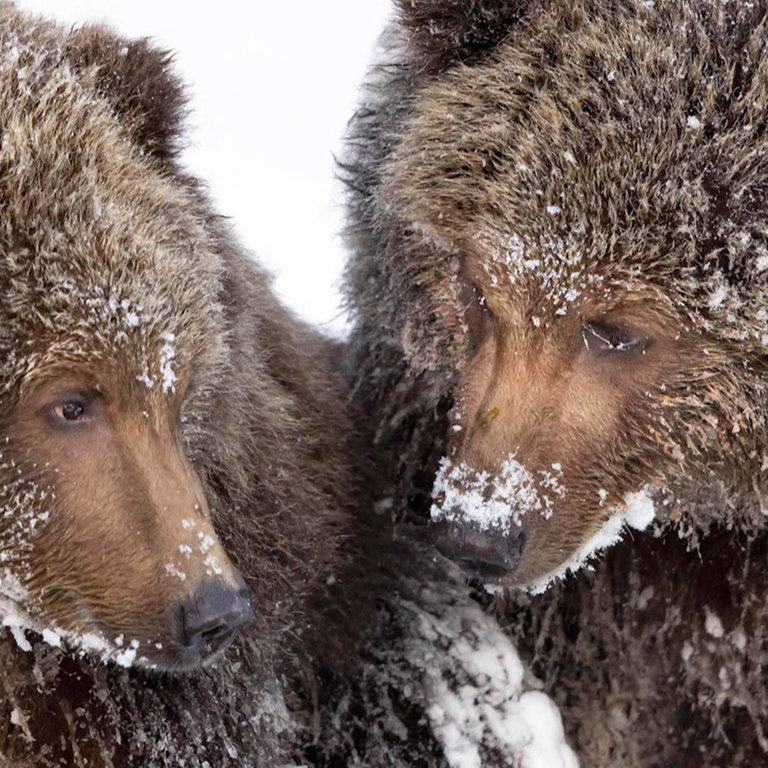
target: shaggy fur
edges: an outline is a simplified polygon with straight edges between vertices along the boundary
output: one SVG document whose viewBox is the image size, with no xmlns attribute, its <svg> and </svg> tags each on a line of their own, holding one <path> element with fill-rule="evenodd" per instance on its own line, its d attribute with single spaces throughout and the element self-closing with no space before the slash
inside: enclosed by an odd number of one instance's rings
<svg viewBox="0 0 768 768">
<path fill-rule="evenodd" d="M 385 38 L 382 58 L 351 131 L 346 170 L 350 187 L 352 256 L 346 287 L 355 318 L 351 367 L 359 406 L 376 416 L 375 437 L 395 491 L 395 507 L 423 521 L 440 455 L 474 462 L 492 477 L 507 457 L 519 450 L 532 471 L 559 462 L 565 448 L 564 487 L 579 504 L 555 508 L 548 530 L 559 536 L 538 574 L 556 565 L 554 551 L 572 552 L 607 519 L 607 506 L 620 505 L 623 494 L 651 486 L 658 511 L 654 530 L 617 545 L 592 574 L 582 573 L 540 597 L 512 596 L 504 618 L 565 710 L 565 721 L 587 765 L 762 765 L 764 754 L 765 579 L 760 570 L 768 445 L 766 249 L 768 42 L 765 4 L 697 2 L 605 3 L 413 2 L 400 4 L 400 20 Z M 575 396 L 542 401 L 585 363 L 587 336 L 598 323 L 632 326 L 631 317 L 650 341 L 646 356 L 611 361 L 606 383 L 583 402 L 605 404 L 590 421 L 554 419 Z M 505 393 L 500 416 L 478 392 Z"/>
<path fill-rule="evenodd" d="M 74 631 L 75 646 L 56 647 L 60 636 L 4 630 L 0 643 L 0 752 L 7 761 L 40 765 L 133 765 L 138 766 L 267 765 L 286 759 L 282 743 L 292 728 L 275 665 L 282 649 L 294 642 L 293 629 L 305 623 L 309 595 L 330 576 L 343 523 L 341 500 L 350 496 L 340 385 L 329 372 L 336 366 L 337 349 L 307 329 L 276 302 L 266 277 L 236 245 L 225 222 L 212 211 L 203 188 L 176 163 L 184 98 L 167 56 L 144 41 L 127 42 L 100 28 L 72 30 L 19 13 L 10 3 L 0 6 L 0 294 L 0 433 L 2 437 L 0 532 L 5 625 L 28 613 L 40 631 L 54 623 Z M 137 585 L 121 570 L 123 559 L 139 568 L 149 555 L 135 555 L 150 522 L 147 509 L 124 531 L 107 525 L 113 510 L 101 505 L 95 532 L 79 530 L 77 509 L 60 501 L 92 492 L 36 459 L 40 441 L 19 444 L 18 420 L 38 418 L 27 406 L 43 386 L 86 371 L 100 395 L 113 384 L 125 403 L 144 403 L 144 417 L 168 432 L 202 485 L 216 531 L 247 584 L 256 620 L 218 668 L 177 677 L 118 666 L 74 653 L 88 646 L 85 630 L 98 631 L 75 623 L 74 606 L 110 625 L 123 602 L 150 600 L 173 573 Z M 122 639 L 109 636 L 114 657 Z M 207 519 L 196 518 L 204 541 Z M 66 613 L 57 613 L 64 597 L 70 606 Z"/>
</svg>

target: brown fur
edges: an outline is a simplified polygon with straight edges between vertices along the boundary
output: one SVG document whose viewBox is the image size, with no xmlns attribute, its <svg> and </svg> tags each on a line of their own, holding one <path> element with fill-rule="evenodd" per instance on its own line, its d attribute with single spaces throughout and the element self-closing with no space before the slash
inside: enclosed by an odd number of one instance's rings
<svg viewBox="0 0 768 768">
<path fill-rule="evenodd" d="M 593 576 L 583 573 L 539 598 L 514 598 L 528 613 L 511 608 L 511 630 L 534 655 L 536 668 L 566 708 L 566 721 L 589 765 L 685 765 L 695 752 L 703 764 L 762 764 L 764 691 L 748 681 L 762 679 L 765 644 L 746 629 L 764 622 L 763 578 L 751 552 L 761 549 L 767 464 L 765 204 L 767 134 L 763 120 L 768 67 L 764 5 L 677 1 L 653 3 L 401 3 L 401 22 L 385 38 L 385 57 L 353 126 L 349 162 L 353 253 L 347 286 L 356 321 L 352 357 L 357 399 L 368 412 L 378 413 L 376 437 L 396 491 L 395 506 L 425 512 L 441 453 L 491 496 L 511 455 L 533 476 L 536 495 L 550 500 L 551 517 L 524 513 L 520 522 L 528 536 L 520 560 L 494 581 L 506 586 L 533 581 L 562 565 L 607 519 L 628 493 L 649 487 L 657 503 L 656 530 L 622 542 Z M 434 508 L 452 526 L 457 560 L 476 529 L 463 509 L 444 509 Z M 632 345 L 620 352 L 601 341 L 606 328 L 629 331 Z M 621 699 L 623 725 L 604 731 L 600 718 Z M 682 692 L 669 690 L 668 674 L 683 657 Z M 726 628 L 722 639 L 706 631 L 708 611 L 719 616 Z M 562 496 L 540 479 L 559 464 Z M 659 596 L 646 615 L 638 596 L 649 587 Z M 720 682 L 713 669 L 750 669 Z M 655 635 L 637 632 L 647 615 Z"/>
<path fill-rule="evenodd" d="M 213 212 L 202 187 L 176 163 L 184 98 L 167 56 L 144 41 L 127 42 L 98 27 L 69 31 L 1 4 L 0 9 L 0 200 L 0 291 L 3 297 L 0 327 L 0 529 L 3 605 L 40 633 L 13 630 L 25 653 L 5 629 L 0 642 L 0 751 L 7 760 L 46 765 L 269 765 L 286 760 L 285 739 L 295 725 L 285 706 L 277 661 L 309 618 L 312 592 L 331 575 L 345 523 L 342 505 L 350 494 L 344 413 L 334 345 L 309 330 L 276 302 L 266 276 L 234 242 L 226 224 Z M 102 657 L 164 668 L 182 665 L 174 648 L 173 607 L 205 582 L 237 584 L 244 577 L 254 612 L 253 624 L 217 668 L 179 677 L 102 662 Z M 63 416 L 74 402 L 85 409 L 75 421 Z"/>
</svg>

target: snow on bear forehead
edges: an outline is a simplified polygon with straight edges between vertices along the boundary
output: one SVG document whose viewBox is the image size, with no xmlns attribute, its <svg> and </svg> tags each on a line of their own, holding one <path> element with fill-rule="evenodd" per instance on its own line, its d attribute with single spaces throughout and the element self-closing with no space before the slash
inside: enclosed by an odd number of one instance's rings
<svg viewBox="0 0 768 768">
<path fill-rule="evenodd" d="M 220 284 L 221 265 L 200 217 L 204 204 L 191 181 L 187 188 L 164 177 L 157 159 L 137 146 L 134 134 L 143 129 L 138 118 L 119 123 L 109 102 L 99 94 L 100 62 L 81 61 L 63 41 L 56 27 L 17 28 L 7 23 L 0 30 L 0 114 L 3 118 L 0 145 L 0 191 L 4 202 L 0 226 L 1 287 L 9 298 L 0 335 L 0 347 L 10 351 L 19 335 L 36 340 L 25 361 L 12 361 L 28 371 L 43 360 L 79 357 L 78 347 L 101 348 L 103 352 L 138 344 L 146 361 L 135 374 L 167 391 L 174 385 L 174 369 L 186 344 L 190 355 L 209 353 L 211 338 L 220 337 L 220 308 L 215 300 Z M 67 147 L 61 148 L 61 126 L 67 127 Z M 39 311 L 30 314 L 28 307 L 33 300 Z"/>
</svg>

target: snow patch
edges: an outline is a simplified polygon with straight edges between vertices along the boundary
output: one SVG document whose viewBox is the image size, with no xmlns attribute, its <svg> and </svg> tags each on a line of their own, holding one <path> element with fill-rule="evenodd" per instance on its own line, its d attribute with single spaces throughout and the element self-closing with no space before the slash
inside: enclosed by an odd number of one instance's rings
<svg viewBox="0 0 768 768">
<path fill-rule="evenodd" d="M 173 366 L 176 355 L 173 344 L 175 341 L 175 334 L 167 332 L 162 335 L 164 343 L 160 350 L 160 370 L 162 381 L 162 389 L 164 393 L 175 392 L 175 383 L 177 379 Z"/>
<path fill-rule="evenodd" d="M 719 617 L 707 606 L 705 609 L 706 614 L 705 619 L 705 629 L 708 634 L 716 638 L 723 638 L 725 634 L 723 625 Z"/>
<path fill-rule="evenodd" d="M 26 634 L 28 630 L 40 636 L 43 642 L 51 646 L 60 648 L 65 644 L 81 655 L 87 654 L 99 657 L 104 662 L 112 660 L 123 666 L 129 666 L 134 662 L 139 644 L 137 640 L 131 641 L 128 651 L 118 650 L 123 643 L 122 635 L 111 642 L 103 635 L 90 632 L 82 633 L 65 630 L 54 625 L 46 626 L 23 607 L 30 604 L 31 597 L 11 574 L 5 573 L 0 580 L 0 625 L 9 629 L 11 635 L 20 649 L 26 652 L 32 652 L 33 646 Z"/>
<path fill-rule="evenodd" d="M 177 578 L 181 581 L 185 581 L 187 577 L 187 574 L 179 569 L 172 563 L 167 563 L 165 566 L 165 570 L 168 574 Z"/>
<path fill-rule="evenodd" d="M 700 129 L 702 124 L 698 117 L 692 115 L 688 115 L 686 121 L 686 125 L 687 129 L 692 130 L 696 130 Z"/>
<path fill-rule="evenodd" d="M 547 519 L 552 516 L 553 498 L 565 496 L 565 489 L 558 481 L 562 471 L 559 464 L 552 464 L 552 471 L 540 471 L 533 475 L 511 453 L 501 466 L 499 472 L 493 475 L 485 471 L 479 472 L 465 463 L 454 464 L 447 456 L 441 459 L 433 488 L 433 495 L 437 501 L 431 508 L 431 520 L 468 523 L 481 530 L 495 529 L 508 534 L 512 527 L 520 525 L 522 517 L 528 514 L 539 514 Z"/>
<path fill-rule="evenodd" d="M 722 281 L 709 295 L 707 299 L 707 304 L 710 309 L 716 309 L 723 305 L 729 294 L 729 287 Z"/>
<path fill-rule="evenodd" d="M 569 305 L 588 290 L 594 292 L 602 287 L 605 281 L 604 276 L 582 268 L 583 255 L 569 242 L 560 237 L 545 235 L 534 237 L 512 233 L 482 233 L 478 238 L 480 245 L 489 255 L 481 264 L 493 286 L 501 285 L 506 280 L 514 285 L 521 280 L 537 282 L 546 301 L 560 315 L 566 314 Z M 562 214 L 562 206 L 550 204 L 546 209 L 552 217 Z"/>
<path fill-rule="evenodd" d="M 51 629 L 45 628 L 41 633 L 43 641 L 47 644 L 51 646 L 57 647 L 61 647 L 62 643 L 61 635 L 57 632 Z"/>
<path fill-rule="evenodd" d="M 216 575 L 221 576 L 224 572 L 219 560 L 214 554 L 208 554 L 204 560 L 207 575 L 211 576 Z"/>
<path fill-rule="evenodd" d="M 409 643 L 411 661 L 423 668 L 427 702 L 426 713 L 435 735 L 442 744 L 445 758 L 450 768 L 483 768 L 483 753 L 492 750 L 501 754 L 503 763 L 528 768 L 577 768 L 577 758 L 566 742 L 560 712 L 549 697 L 536 688 L 537 682 L 529 677 L 514 646 L 495 621 L 476 605 L 452 600 L 442 616 L 410 603 L 406 606 L 415 613 L 416 634 Z"/>
<path fill-rule="evenodd" d="M 114 661 L 120 666 L 127 668 L 133 665 L 136 658 L 138 649 L 141 644 L 135 640 L 131 642 L 130 647 L 117 653 L 114 657 Z"/>
</svg>

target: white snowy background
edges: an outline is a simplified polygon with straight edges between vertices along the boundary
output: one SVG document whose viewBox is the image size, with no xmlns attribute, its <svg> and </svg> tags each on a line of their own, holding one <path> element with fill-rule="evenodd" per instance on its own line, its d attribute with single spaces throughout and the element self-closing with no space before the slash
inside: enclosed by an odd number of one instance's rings
<svg viewBox="0 0 768 768">
<path fill-rule="evenodd" d="M 190 144 L 184 159 L 191 170 L 208 182 L 220 213 L 231 217 L 242 243 L 275 274 L 278 294 L 303 317 L 335 335 L 344 332 L 338 291 L 344 255 L 339 236 L 342 226 L 342 186 L 335 178 L 334 155 L 339 153 L 346 122 L 352 114 L 373 47 L 390 14 L 391 0 L 301 0 L 295 3 L 230 0 L 194 4 L 180 0 L 17 0 L 17 5 L 75 25 L 86 21 L 105 22 L 127 37 L 151 37 L 176 53 L 176 64 L 191 97 Z"/>
</svg>

